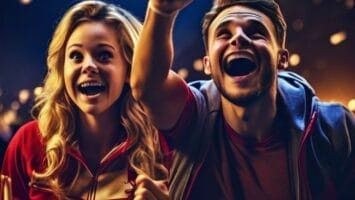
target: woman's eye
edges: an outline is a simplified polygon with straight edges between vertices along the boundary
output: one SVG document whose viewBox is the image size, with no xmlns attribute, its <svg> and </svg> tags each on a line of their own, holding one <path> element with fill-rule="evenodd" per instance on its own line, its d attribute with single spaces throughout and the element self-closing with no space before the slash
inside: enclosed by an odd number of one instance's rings
<svg viewBox="0 0 355 200">
<path fill-rule="evenodd" d="M 76 51 L 74 51 L 69 54 L 69 58 L 75 62 L 75 63 L 79 63 L 83 60 L 83 56 L 80 52 Z"/>
<path fill-rule="evenodd" d="M 100 62 L 104 62 L 104 63 L 109 61 L 113 56 L 111 52 L 107 51 L 101 51 L 103 52 L 99 52 L 97 58 Z"/>
</svg>

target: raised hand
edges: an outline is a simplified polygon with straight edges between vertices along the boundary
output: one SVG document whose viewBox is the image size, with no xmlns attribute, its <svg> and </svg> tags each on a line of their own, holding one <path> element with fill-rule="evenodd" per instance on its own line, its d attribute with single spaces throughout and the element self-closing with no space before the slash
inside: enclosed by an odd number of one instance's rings
<svg viewBox="0 0 355 200">
<path fill-rule="evenodd" d="M 150 0 L 149 3 L 150 8 L 154 11 L 159 14 L 166 15 L 168 15 L 181 10 L 193 1 L 194 0 Z"/>
</svg>

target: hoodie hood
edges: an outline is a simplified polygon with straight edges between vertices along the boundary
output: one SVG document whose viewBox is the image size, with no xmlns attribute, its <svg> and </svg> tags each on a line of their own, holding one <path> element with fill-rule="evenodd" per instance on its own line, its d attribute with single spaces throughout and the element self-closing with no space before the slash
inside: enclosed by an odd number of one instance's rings
<svg viewBox="0 0 355 200">
<path fill-rule="evenodd" d="M 305 79 L 293 72 L 285 71 L 280 71 L 278 74 L 278 102 L 280 102 L 284 105 L 278 105 L 278 109 L 287 109 L 284 111 L 288 114 L 293 125 L 296 130 L 303 132 L 309 121 L 312 113 L 315 109 L 315 103 L 319 100 L 315 95 L 314 89 L 310 85 Z M 190 83 L 190 87 L 191 86 L 201 91 L 207 101 L 208 108 L 209 112 L 216 111 L 220 109 L 221 100 L 220 98 L 220 94 L 216 86 L 212 80 L 208 80 L 206 81 L 195 81 Z"/>
<path fill-rule="evenodd" d="M 310 85 L 305 79 L 298 75 L 292 72 L 282 71 L 278 73 L 278 96 L 283 104 L 282 106 L 278 105 L 278 109 L 284 108 L 288 114 L 295 128 L 300 131 L 304 131 L 309 121 L 312 114 L 316 109 L 315 102 L 319 101 L 315 94 L 314 89 Z"/>
</svg>

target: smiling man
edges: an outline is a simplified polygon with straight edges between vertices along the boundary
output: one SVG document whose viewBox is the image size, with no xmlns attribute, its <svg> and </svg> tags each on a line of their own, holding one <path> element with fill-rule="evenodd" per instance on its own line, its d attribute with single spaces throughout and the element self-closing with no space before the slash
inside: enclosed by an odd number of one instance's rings
<svg viewBox="0 0 355 200">
<path fill-rule="evenodd" d="M 165 131 L 175 152 L 175 157 L 171 168 L 170 187 L 171 199 L 351 199 L 355 199 L 355 160 L 354 155 L 355 135 L 355 123 L 352 114 L 341 105 L 321 103 L 310 86 L 302 77 L 287 71 L 289 53 L 285 47 L 286 25 L 278 4 L 272 0 L 217 0 L 211 10 L 205 15 L 202 30 L 206 53 L 203 59 L 205 73 L 212 77 L 210 81 L 197 81 L 188 85 L 170 69 L 173 57 L 172 34 L 173 25 L 178 12 L 189 4 L 192 0 L 150 0 L 142 33 L 134 53 L 131 86 L 134 97 L 140 101 L 157 127 Z"/>
</svg>

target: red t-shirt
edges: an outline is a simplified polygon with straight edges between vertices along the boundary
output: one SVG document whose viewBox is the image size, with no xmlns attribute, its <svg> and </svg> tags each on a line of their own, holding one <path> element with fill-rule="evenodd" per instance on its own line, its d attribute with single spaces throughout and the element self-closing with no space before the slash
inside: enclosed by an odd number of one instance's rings
<svg viewBox="0 0 355 200">
<path fill-rule="evenodd" d="M 219 132 L 224 134 L 214 134 L 211 145 L 204 162 L 196 176 L 188 199 L 222 199 L 224 200 L 247 199 L 253 200 L 258 199 L 265 199 L 280 200 L 291 199 L 288 169 L 286 139 L 282 136 L 286 134 L 282 130 L 276 131 L 268 137 L 259 142 L 243 138 L 237 133 L 225 122 L 224 130 Z M 181 129 L 181 122 L 187 122 L 186 118 L 192 121 L 196 107 L 196 103 L 190 94 L 183 114 L 177 126 Z"/>
</svg>

